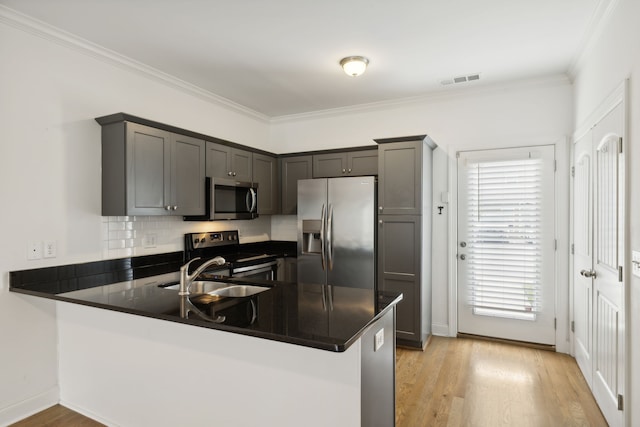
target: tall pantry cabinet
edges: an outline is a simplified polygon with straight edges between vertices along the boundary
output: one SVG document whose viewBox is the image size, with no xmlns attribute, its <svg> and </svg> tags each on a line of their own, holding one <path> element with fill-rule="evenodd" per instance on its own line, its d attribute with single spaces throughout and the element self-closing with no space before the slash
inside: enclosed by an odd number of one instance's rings
<svg viewBox="0 0 640 427">
<path fill-rule="evenodd" d="M 378 288 L 383 291 L 395 291 L 403 293 L 403 300 L 398 304 L 396 328 L 398 344 L 418 348 L 424 348 L 431 333 L 431 224 L 432 202 L 432 153 L 437 145 L 426 135 L 375 140 L 379 144 L 378 158 Z"/>
</svg>

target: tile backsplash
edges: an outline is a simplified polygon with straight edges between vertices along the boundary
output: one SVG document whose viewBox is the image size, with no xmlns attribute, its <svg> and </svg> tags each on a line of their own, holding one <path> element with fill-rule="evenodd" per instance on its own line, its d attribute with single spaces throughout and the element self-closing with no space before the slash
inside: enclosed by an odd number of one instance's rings
<svg viewBox="0 0 640 427">
<path fill-rule="evenodd" d="M 254 220 L 236 221 L 205 221 L 199 222 L 183 221 L 181 216 L 124 216 L 122 217 L 102 217 L 102 242 L 103 258 L 107 259 L 163 253 L 184 250 L 184 234 L 195 232 L 220 231 L 225 230 L 239 230 L 240 243 L 246 243 L 271 240 L 296 240 L 295 222 L 295 216 L 274 216 L 276 225 L 277 237 L 271 237 L 272 220 L 271 216 L 262 216 Z"/>
</svg>

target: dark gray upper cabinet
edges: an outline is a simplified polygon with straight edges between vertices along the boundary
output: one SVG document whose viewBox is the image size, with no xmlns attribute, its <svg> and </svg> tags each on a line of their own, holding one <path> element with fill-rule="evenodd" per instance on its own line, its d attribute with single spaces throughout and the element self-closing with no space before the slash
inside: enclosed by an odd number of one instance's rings
<svg viewBox="0 0 640 427">
<path fill-rule="evenodd" d="M 306 155 L 300 156 L 284 157 L 280 159 L 281 182 L 282 214 L 289 215 L 297 214 L 297 184 L 298 180 L 312 178 L 312 155 Z"/>
<path fill-rule="evenodd" d="M 206 175 L 213 178 L 222 178 L 233 179 L 244 182 L 252 182 L 252 152 L 208 141 L 206 144 Z"/>
<path fill-rule="evenodd" d="M 377 150 L 361 150 L 363 151 L 342 152 L 313 155 L 313 177 L 318 178 L 348 176 L 378 175 L 378 154 Z"/>
<path fill-rule="evenodd" d="M 420 215 L 422 208 L 422 174 L 423 140 L 399 142 L 379 145 L 378 174 L 379 178 L 378 193 L 379 214 Z"/>
<path fill-rule="evenodd" d="M 280 191 L 278 167 L 278 161 L 277 157 L 264 155 L 259 153 L 253 153 L 253 182 L 258 183 L 258 212 L 260 215 L 271 214 L 276 214 L 280 212 L 279 195 Z"/>
<path fill-rule="evenodd" d="M 102 125 L 102 215 L 107 216 L 136 215 L 201 215 L 205 213 L 205 141 L 139 124 L 121 121 Z"/>
</svg>

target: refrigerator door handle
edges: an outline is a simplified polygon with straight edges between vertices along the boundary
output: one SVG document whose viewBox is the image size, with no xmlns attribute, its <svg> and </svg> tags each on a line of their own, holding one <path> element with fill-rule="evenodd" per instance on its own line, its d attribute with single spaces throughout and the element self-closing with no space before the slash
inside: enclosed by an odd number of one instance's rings
<svg viewBox="0 0 640 427">
<path fill-rule="evenodd" d="M 325 271 L 326 260 L 325 257 L 325 206 L 323 203 L 321 213 L 320 235 L 321 249 L 321 258 L 322 270 Z M 323 297 L 323 301 L 324 303 L 324 299 Z"/>
<path fill-rule="evenodd" d="M 328 210 L 327 221 L 327 243 L 328 265 L 328 269 L 331 270 L 333 269 L 333 238 L 332 233 L 333 211 L 333 207 L 330 203 Z"/>
</svg>

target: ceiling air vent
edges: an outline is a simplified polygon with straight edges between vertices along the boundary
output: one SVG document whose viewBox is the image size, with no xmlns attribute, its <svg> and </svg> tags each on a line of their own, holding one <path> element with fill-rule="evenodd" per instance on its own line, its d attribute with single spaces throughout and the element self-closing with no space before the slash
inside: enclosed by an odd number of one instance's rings
<svg viewBox="0 0 640 427">
<path fill-rule="evenodd" d="M 468 82 L 475 81 L 479 80 L 481 74 L 477 73 L 476 74 L 472 74 L 465 76 L 461 76 L 455 77 L 452 79 L 446 79 L 441 81 L 441 85 L 446 85 L 462 83 Z"/>
</svg>

